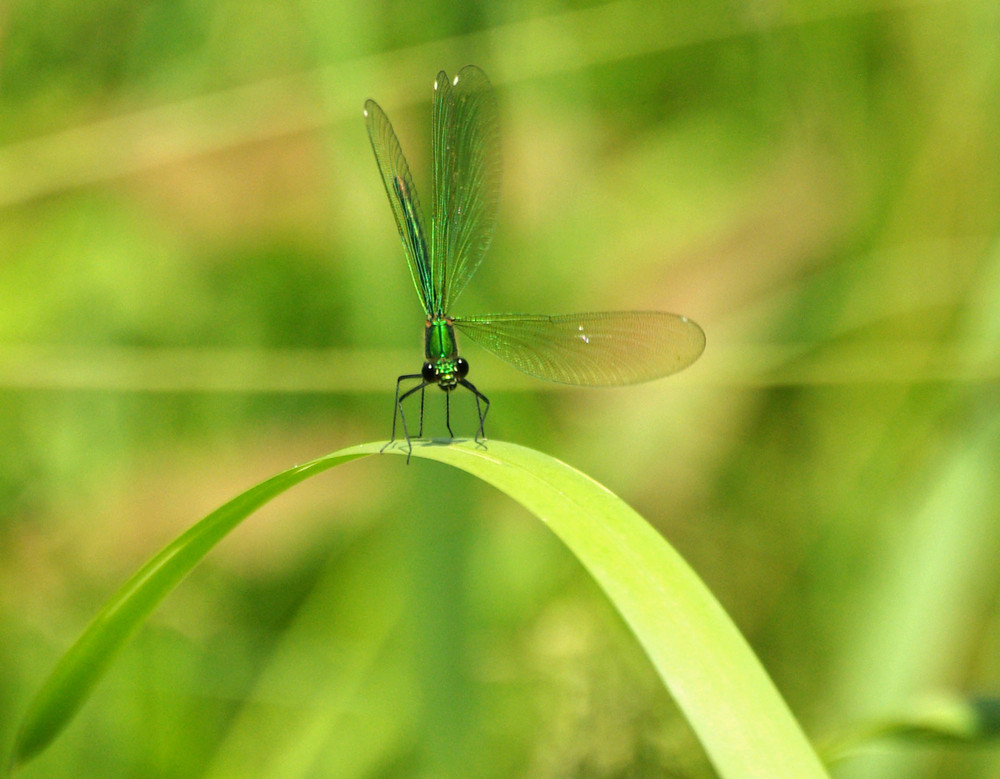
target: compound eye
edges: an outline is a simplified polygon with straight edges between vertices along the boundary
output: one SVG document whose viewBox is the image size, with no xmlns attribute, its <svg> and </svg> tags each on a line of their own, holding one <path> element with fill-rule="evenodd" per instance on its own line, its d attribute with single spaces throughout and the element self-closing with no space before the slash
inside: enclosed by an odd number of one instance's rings
<svg viewBox="0 0 1000 779">
<path fill-rule="evenodd" d="M 455 362 L 455 372 L 459 378 L 463 378 L 469 373 L 469 363 L 464 358 L 458 357 Z"/>
<path fill-rule="evenodd" d="M 438 374 L 434 365 L 430 362 L 425 362 L 422 368 L 421 374 L 424 381 L 428 383 L 434 383 L 438 381 Z"/>
</svg>

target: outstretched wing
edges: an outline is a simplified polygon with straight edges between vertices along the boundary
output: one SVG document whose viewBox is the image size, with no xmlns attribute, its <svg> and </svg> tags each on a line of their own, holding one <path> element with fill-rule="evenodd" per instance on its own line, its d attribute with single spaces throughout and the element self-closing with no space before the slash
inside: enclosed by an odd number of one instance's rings
<svg viewBox="0 0 1000 779">
<path fill-rule="evenodd" d="M 432 303 L 435 299 L 434 286 L 423 218 L 416 187 L 400 145 L 389 120 L 379 105 L 372 100 L 365 102 L 364 112 L 369 136 L 383 182 L 403 245 L 413 281 L 426 314 L 432 313 Z"/>
<path fill-rule="evenodd" d="M 443 71 L 436 78 L 432 117 L 434 208 L 432 219 L 432 274 L 436 308 L 433 313 L 446 314 L 478 267 L 492 239 L 495 226 L 501 174 L 499 143 L 499 117 L 497 104 L 490 81 L 479 68 L 470 65 L 462 68 L 451 82 Z"/>
<path fill-rule="evenodd" d="M 679 371 L 693 363 L 704 352 L 705 335 L 699 326 L 685 317 L 664 312 L 628 311 L 586 313 L 554 316 L 517 314 L 496 314 L 454 319 L 455 326 L 474 341 L 524 372 L 542 379 L 574 385 L 597 386 L 627 385 L 657 379 Z"/>
</svg>

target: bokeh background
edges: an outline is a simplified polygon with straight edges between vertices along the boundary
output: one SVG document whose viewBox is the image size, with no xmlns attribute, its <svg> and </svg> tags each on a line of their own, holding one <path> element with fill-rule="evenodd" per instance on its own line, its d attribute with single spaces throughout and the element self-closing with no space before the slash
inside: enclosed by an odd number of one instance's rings
<svg viewBox="0 0 1000 779">
<path fill-rule="evenodd" d="M 539 448 L 589 473 L 631 503 L 685 555 L 745 633 L 809 734 L 820 743 L 864 719 L 909 709 L 911 699 L 936 692 L 996 694 L 999 671 L 1000 444 L 1000 7 L 992 0 L 803 0 L 444 3 L 223 0 L 49 0 L 5 3 L 0 18 L 0 743 L 5 750 L 32 693 L 107 597 L 157 549 L 228 498 L 277 471 L 345 445 L 388 437 L 395 376 L 420 369 L 422 318 L 364 129 L 361 106 L 371 96 L 387 110 L 426 191 L 432 78 L 473 61 L 491 75 L 501 103 L 504 179 L 496 241 L 455 312 L 663 309 L 686 314 L 706 329 L 708 349 L 698 364 L 675 378 L 623 390 L 568 389 L 532 380 L 466 343 L 475 381 L 493 401 L 488 435 Z M 711 776 L 706 759 L 619 617 L 547 529 L 494 490 L 435 464 L 387 456 L 354 463 L 300 486 L 243 524 L 169 597 L 130 644 L 70 728 L 22 776 L 531 776 Z M 997 776 L 998 749 L 882 744 L 836 766 L 836 776 Z M 442 434 L 443 398 L 428 394 L 431 433 Z M 456 395 L 457 428 L 472 431 L 473 409 Z"/>
</svg>

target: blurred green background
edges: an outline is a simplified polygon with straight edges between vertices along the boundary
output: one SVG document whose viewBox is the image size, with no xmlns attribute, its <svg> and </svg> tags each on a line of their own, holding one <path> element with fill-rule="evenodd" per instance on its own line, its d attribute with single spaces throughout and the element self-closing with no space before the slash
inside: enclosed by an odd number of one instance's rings
<svg viewBox="0 0 1000 779">
<path fill-rule="evenodd" d="M 684 375 L 620 391 L 567 389 L 532 380 L 465 343 L 474 381 L 493 400 L 487 434 L 538 448 L 590 473 L 639 510 L 686 556 L 743 630 L 809 733 L 817 742 L 932 691 L 996 693 L 1000 667 L 1000 479 L 1000 8 L 994 0 L 476 3 L 52 0 L 4 5 L 0 27 L 0 749 L 48 671 L 114 589 L 153 552 L 217 505 L 274 472 L 345 445 L 388 437 L 395 376 L 420 369 L 422 318 L 364 128 L 361 105 L 372 96 L 389 112 L 423 189 L 427 189 L 431 84 L 437 71 L 477 63 L 492 77 L 501 103 L 504 179 L 496 241 L 454 313 L 662 308 L 691 316 L 708 334 L 706 355 Z M 711 776 L 705 757 L 618 616 L 549 531 L 492 489 L 433 463 L 371 457 L 300 486 L 243 525 L 155 612 L 67 731 L 22 776 L 530 776 Z M 836 776 L 1000 776 L 998 749 L 883 745 L 836 766 Z M 443 433 L 443 397 L 428 393 L 431 433 Z M 473 431 L 473 408 L 456 396 L 457 430 Z"/>
</svg>

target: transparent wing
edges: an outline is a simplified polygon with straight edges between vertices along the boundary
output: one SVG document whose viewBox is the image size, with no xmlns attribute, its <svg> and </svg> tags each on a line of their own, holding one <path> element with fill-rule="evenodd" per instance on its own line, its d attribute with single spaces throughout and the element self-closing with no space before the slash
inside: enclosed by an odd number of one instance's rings
<svg viewBox="0 0 1000 779">
<path fill-rule="evenodd" d="M 476 66 L 465 66 L 451 82 L 444 72 L 439 73 L 435 85 L 432 121 L 434 198 L 432 260 L 432 270 L 438 313 L 447 313 L 478 267 L 492 239 L 495 225 L 501 173 L 499 142 L 499 113 L 493 89 L 486 75 Z"/>
<path fill-rule="evenodd" d="M 389 120 L 379 105 L 372 100 L 367 100 L 364 111 L 368 133 L 383 182 L 403 245 L 413 281 L 426 313 L 431 313 L 434 288 L 422 213 L 416 188 L 405 157 Z"/>
<path fill-rule="evenodd" d="M 585 313 L 555 316 L 516 314 L 486 315 L 454 319 L 455 326 L 474 341 L 524 372 L 542 379 L 574 385 L 611 386 L 639 383 L 660 378 L 679 371 L 693 363 L 704 352 L 705 335 L 699 326 L 687 318 L 670 313 L 637 311 Z"/>
</svg>

